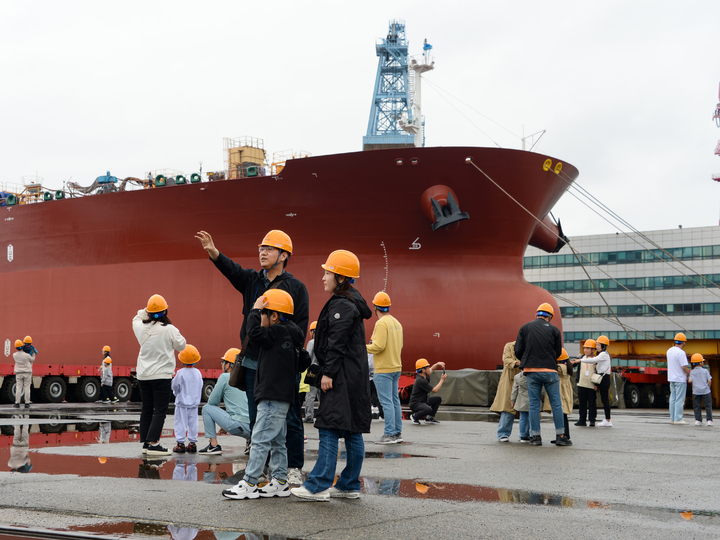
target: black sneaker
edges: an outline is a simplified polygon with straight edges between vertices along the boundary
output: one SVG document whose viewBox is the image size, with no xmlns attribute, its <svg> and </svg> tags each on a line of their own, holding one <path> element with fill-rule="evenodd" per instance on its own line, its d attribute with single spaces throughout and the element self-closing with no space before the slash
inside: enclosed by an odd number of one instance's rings
<svg viewBox="0 0 720 540">
<path fill-rule="evenodd" d="M 213 446 L 212 444 L 209 444 L 204 448 L 200 450 L 199 449 L 199 453 L 207 455 L 217 454 L 221 454 L 222 453 L 222 449 L 220 445 Z"/>
<path fill-rule="evenodd" d="M 145 442 L 144 444 L 143 442 L 142 452 L 143 454 L 147 454 L 147 451 L 150 445 L 150 443 L 149 442 Z"/>
<path fill-rule="evenodd" d="M 523 443 L 529 443 L 530 439 L 530 437 L 520 437 L 520 442 Z"/>
<path fill-rule="evenodd" d="M 416 419 L 414 413 L 410 415 L 411 420 L 413 424 L 420 425 L 420 423 L 419 419 Z"/>
<path fill-rule="evenodd" d="M 177 445 L 173 448 L 173 452 L 176 453 L 184 453 L 186 452 L 186 448 L 184 443 L 177 443 Z"/>
<path fill-rule="evenodd" d="M 583 427 L 587 427 L 587 423 L 585 422 L 577 421 L 579 422 L 574 423 L 574 426 Z"/>
<path fill-rule="evenodd" d="M 314 421 L 315 420 L 311 417 L 305 417 L 304 422 L 305 423 L 313 423 Z"/>
<path fill-rule="evenodd" d="M 572 446 L 572 441 L 564 434 L 562 434 L 557 436 L 556 442 L 556 446 Z"/>
<path fill-rule="evenodd" d="M 187 446 L 186 451 L 189 453 L 195 453 L 197 452 L 197 448 L 196 443 L 194 443 L 190 442 Z"/>
<path fill-rule="evenodd" d="M 14 406 L 14 408 L 20 408 L 20 403 L 15 403 Z"/>
<path fill-rule="evenodd" d="M 589 427 L 595 427 L 595 421 L 591 421 L 589 424 Z"/>
<path fill-rule="evenodd" d="M 147 449 L 147 456 L 156 456 L 171 455 L 172 451 L 166 448 L 159 443 L 156 445 L 149 445 Z"/>
<path fill-rule="evenodd" d="M 425 424 L 439 424 L 440 422 L 435 419 L 435 418 L 431 416 L 427 416 L 425 420 Z"/>
<path fill-rule="evenodd" d="M 532 436 L 530 439 L 529 444 L 535 446 L 540 446 L 542 445 L 542 441 L 541 436 L 537 435 L 538 436 Z"/>
<path fill-rule="evenodd" d="M 25 403 L 25 408 L 30 408 L 30 403 L 28 402 Z"/>
</svg>

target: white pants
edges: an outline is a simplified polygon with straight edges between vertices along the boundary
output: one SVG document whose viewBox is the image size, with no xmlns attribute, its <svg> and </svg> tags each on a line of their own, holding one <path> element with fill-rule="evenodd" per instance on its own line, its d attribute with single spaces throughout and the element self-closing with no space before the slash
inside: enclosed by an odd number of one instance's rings
<svg viewBox="0 0 720 540">
<path fill-rule="evenodd" d="M 178 443 L 185 443 L 186 432 L 189 443 L 197 443 L 198 431 L 198 407 L 184 407 L 176 405 L 174 415 L 174 426 L 175 436 Z"/>
<path fill-rule="evenodd" d="M 30 396 L 32 377 L 32 372 L 26 373 L 16 373 L 16 390 L 15 403 L 21 403 L 21 396 L 24 392 L 24 397 L 25 403 L 30 403 Z"/>
</svg>

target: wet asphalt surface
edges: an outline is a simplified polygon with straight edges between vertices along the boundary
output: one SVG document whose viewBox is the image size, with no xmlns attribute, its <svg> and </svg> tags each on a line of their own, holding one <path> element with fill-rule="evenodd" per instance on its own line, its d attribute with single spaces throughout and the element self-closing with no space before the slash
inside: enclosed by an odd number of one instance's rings
<svg viewBox="0 0 720 540">
<path fill-rule="evenodd" d="M 542 422 L 544 446 L 533 447 L 517 442 L 517 423 L 510 443 L 497 443 L 495 416 L 484 410 L 453 408 L 454 414 L 439 414 L 440 425 L 416 425 L 403 421 L 403 444 L 384 446 L 373 443 L 382 435 L 383 420 L 373 421 L 372 433 L 365 436 L 366 456 L 362 471 L 363 493 L 359 500 L 333 500 L 328 503 L 305 502 L 295 498 L 234 501 L 224 499 L 219 492 L 241 479 L 247 458 L 244 454 L 244 440 L 229 436 L 219 437 L 224 452 L 221 456 L 177 455 L 143 461 L 136 431 L 139 405 L 39 404 L 20 410 L 0 404 L 0 485 L 0 534 L 43 529 L 71 532 L 76 536 L 138 538 L 163 536 L 180 540 L 202 539 L 307 538 L 319 539 L 516 538 L 720 538 L 720 427 L 693 427 L 692 411 L 686 411 L 687 426 L 671 426 L 666 410 L 613 410 L 613 428 L 583 428 L 571 426 L 572 447 L 557 448 L 549 443 L 553 430 L 549 418 Z M 33 467 L 28 474 L 8 471 L 14 430 L 30 429 L 30 446 L 27 457 Z M 305 473 L 311 470 L 317 453 L 317 431 L 306 423 Z M 172 416 L 167 418 L 163 444 L 173 447 Z M 341 447 L 338 472 L 345 462 Z"/>
</svg>

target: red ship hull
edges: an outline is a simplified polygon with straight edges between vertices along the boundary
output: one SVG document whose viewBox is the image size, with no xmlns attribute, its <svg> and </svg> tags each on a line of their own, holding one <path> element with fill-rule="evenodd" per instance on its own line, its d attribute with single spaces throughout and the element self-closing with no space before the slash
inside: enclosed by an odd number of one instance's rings
<svg viewBox="0 0 720 540">
<path fill-rule="evenodd" d="M 359 255 L 362 275 L 355 285 L 369 302 L 379 290 L 386 290 L 393 301 L 392 313 L 404 325 L 403 369 L 412 370 L 417 357 L 446 361 L 448 369 L 496 369 L 505 343 L 514 339 L 520 326 L 533 318 L 536 307 L 544 301 L 558 307 L 548 292 L 525 282 L 521 257 L 538 223 L 467 161 L 467 157 L 533 214 L 543 219 L 577 176 L 577 169 L 563 162 L 561 175 L 542 167 L 548 156 L 513 150 L 453 147 L 382 150 L 290 160 L 280 175 L 122 192 L 1 208 L 0 235 L 3 249 L 12 245 L 12 260 L 0 259 L 0 285 L 5 293 L 0 322 L 6 355 L 13 350 L 8 344 L 30 333 L 39 351 L 38 362 L 56 364 L 100 364 L 102 345 L 112 346 L 115 365 L 134 365 L 138 349 L 129 321 L 154 292 L 168 300 L 171 320 L 204 357 L 199 367 L 213 368 L 226 349 L 240 346 L 241 296 L 214 267 L 193 235 L 200 229 L 211 233 L 218 249 L 245 267 L 259 268 L 256 246 L 269 229 L 282 229 L 292 237 L 295 249 L 287 270 L 306 284 L 310 295 L 310 318 L 315 320 L 327 298 L 321 287 L 322 264 L 333 249 L 348 249 Z M 441 184 L 453 189 L 460 210 L 470 218 L 434 231 L 420 201 L 424 191 Z M 365 323 L 368 340 L 375 321 Z"/>
</svg>

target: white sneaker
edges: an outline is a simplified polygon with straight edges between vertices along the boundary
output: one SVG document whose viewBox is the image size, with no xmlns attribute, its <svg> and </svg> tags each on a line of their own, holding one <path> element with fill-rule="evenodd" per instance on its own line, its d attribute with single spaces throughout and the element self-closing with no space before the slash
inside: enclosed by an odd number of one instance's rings
<svg viewBox="0 0 720 540">
<path fill-rule="evenodd" d="M 687 425 L 688 423 L 688 422 L 683 420 L 679 420 L 674 422 L 675 425 Z"/>
<path fill-rule="evenodd" d="M 330 501 L 330 491 L 329 489 L 316 493 L 312 493 L 307 490 L 304 486 L 299 486 L 301 487 L 293 488 L 289 491 L 295 496 L 302 499 L 316 501 L 321 502 L 325 502 Z"/>
<path fill-rule="evenodd" d="M 707 421 L 707 426 L 713 426 L 713 422 L 714 421 L 711 420 Z"/>
<path fill-rule="evenodd" d="M 605 419 L 597 425 L 600 427 L 612 427 L 612 422 Z"/>
<path fill-rule="evenodd" d="M 304 482 L 303 477 L 302 470 L 299 468 L 288 468 L 287 473 L 287 480 L 288 484 L 296 485 L 300 485 Z"/>
<path fill-rule="evenodd" d="M 499 443 L 500 442 L 509 442 L 509 437 L 505 436 L 498 438 Z"/>
<path fill-rule="evenodd" d="M 235 487 L 222 491 L 222 495 L 227 498 L 236 500 L 249 499 L 256 499 L 260 497 L 260 494 L 256 485 L 251 487 L 245 480 L 241 480 Z"/>
<path fill-rule="evenodd" d="M 702 422 L 700 421 L 695 421 L 695 424 L 693 425 L 698 426 L 702 426 Z"/>
<path fill-rule="evenodd" d="M 263 487 L 258 490 L 259 496 L 264 498 L 277 497 L 289 497 L 291 493 L 290 492 L 289 482 L 281 483 L 280 484 L 279 480 L 273 477 L 271 481 Z"/>
<path fill-rule="evenodd" d="M 360 491 L 344 491 L 340 490 L 333 486 L 328 489 L 330 497 L 335 498 L 339 498 L 356 499 L 360 497 Z"/>
</svg>

